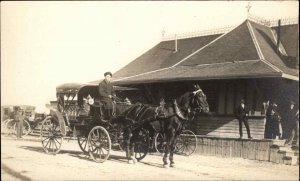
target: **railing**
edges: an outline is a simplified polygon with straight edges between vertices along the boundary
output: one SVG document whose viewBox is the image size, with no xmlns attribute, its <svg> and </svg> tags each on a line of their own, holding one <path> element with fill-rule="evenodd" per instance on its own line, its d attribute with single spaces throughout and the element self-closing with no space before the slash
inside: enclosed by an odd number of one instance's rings
<svg viewBox="0 0 300 181">
<path fill-rule="evenodd" d="M 197 37 L 206 36 L 211 35 L 222 34 L 226 33 L 230 31 L 235 27 L 233 26 L 229 26 L 225 27 L 206 30 L 197 31 L 191 32 L 174 34 L 164 35 L 162 37 L 162 41 L 166 41 L 178 39 L 183 39 Z M 278 26 L 278 20 L 269 20 L 250 14 L 248 16 L 248 20 L 250 20 L 259 24 L 264 25 L 269 27 L 273 27 Z M 298 18 L 281 18 L 281 25 L 285 25 L 296 24 L 298 23 Z"/>
<path fill-rule="evenodd" d="M 229 26 L 227 27 L 217 28 L 213 29 L 197 31 L 184 33 L 176 34 L 165 35 L 162 37 L 162 41 L 166 41 L 178 39 L 182 39 L 196 37 L 206 36 L 210 35 L 223 34 L 232 30 L 234 27 Z"/>
<path fill-rule="evenodd" d="M 248 15 L 248 19 L 257 23 L 263 25 L 271 27 L 278 26 L 278 20 L 280 19 L 276 20 L 269 20 L 250 14 Z M 297 24 L 298 22 L 298 18 L 280 18 L 281 22 L 281 26 L 284 25 Z"/>
</svg>

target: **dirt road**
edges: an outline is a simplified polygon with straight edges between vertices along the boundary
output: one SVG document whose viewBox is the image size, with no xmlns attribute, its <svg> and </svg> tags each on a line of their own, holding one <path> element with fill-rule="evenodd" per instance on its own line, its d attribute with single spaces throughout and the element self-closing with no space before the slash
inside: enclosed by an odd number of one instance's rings
<svg viewBox="0 0 300 181">
<path fill-rule="evenodd" d="M 113 151 L 109 159 L 104 163 L 96 163 L 87 156 L 82 153 L 76 141 L 69 141 L 64 140 L 61 152 L 55 156 L 45 154 L 43 149 L 35 137 L 27 137 L 27 139 L 19 140 L 9 137 L 1 136 L 1 180 L 5 181 L 10 180 L 299 180 L 299 166 L 279 165 L 267 162 L 261 162 L 239 158 L 224 158 L 194 155 L 188 157 L 175 155 L 176 168 L 162 168 L 162 158 L 159 154 L 147 155 L 145 159 L 136 164 L 128 164 L 124 156 L 125 154 L 119 151 Z"/>
</svg>

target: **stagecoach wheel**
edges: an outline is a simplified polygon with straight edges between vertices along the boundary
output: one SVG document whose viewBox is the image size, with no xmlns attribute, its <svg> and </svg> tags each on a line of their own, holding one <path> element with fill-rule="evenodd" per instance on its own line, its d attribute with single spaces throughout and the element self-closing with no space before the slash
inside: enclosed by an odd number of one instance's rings
<svg viewBox="0 0 300 181">
<path fill-rule="evenodd" d="M 149 139 L 149 135 L 147 131 L 143 129 L 142 128 L 139 132 L 137 139 L 133 142 L 135 142 L 134 153 L 135 151 L 135 157 L 137 160 L 138 161 L 142 160 L 147 154 L 149 150 L 150 141 Z"/>
<path fill-rule="evenodd" d="M 110 154 L 111 146 L 111 140 L 109 135 L 106 129 L 101 126 L 96 126 L 89 132 L 88 139 L 88 150 L 89 154 L 94 161 L 101 163 L 107 160 Z"/>
<path fill-rule="evenodd" d="M 195 134 L 192 131 L 188 130 L 183 130 L 183 131 L 179 136 L 177 140 L 177 141 L 175 149 L 175 153 L 180 154 L 187 156 L 188 156 L 194 153 L 197 148 L 197 138 Z"/>
<path fill-rule="evenodd" d="M 88 141 L 87 143 L 88 138 L 84 137 L 82 137 L 78 136 L 77 139 L 80 149 L 85 153 L 88 153 L 88 143 L 87 145 Z"/>
<path fill-rule="evenodd" d="M 155 143 L 154 141 L 156 151 L 160 153 L 163 153 L 164 151 L 164 139 L 162 134 L 161 133 L 157 133 L 155 136 Z"/>
<path fill-rule="evenodd" d="M 60 126 L 58 121 L 49 116 L 42 122 L 42 124 L 40 132 L 40 136 L 43 148 L 47 154 L 51 154 L 55 155 L 56 154 L 60 151 L 63 139 L 63 136 L 61 132 Z"/>
</svg>

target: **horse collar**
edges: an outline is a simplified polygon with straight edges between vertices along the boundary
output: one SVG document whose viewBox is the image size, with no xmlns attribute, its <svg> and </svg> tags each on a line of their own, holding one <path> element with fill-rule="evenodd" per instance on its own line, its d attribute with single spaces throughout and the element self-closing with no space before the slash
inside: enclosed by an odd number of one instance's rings
<svg viewBox="0 0 300 181">
<path fill-rule="evenodd" d="M 187 119 L 182 113 L 178 106 L 176 99 L 175 99 L 173 103 L 174 105 L 174 110 L 176 114 L 179 118 L 183 120 L 187 120 Z"/>
</svg>

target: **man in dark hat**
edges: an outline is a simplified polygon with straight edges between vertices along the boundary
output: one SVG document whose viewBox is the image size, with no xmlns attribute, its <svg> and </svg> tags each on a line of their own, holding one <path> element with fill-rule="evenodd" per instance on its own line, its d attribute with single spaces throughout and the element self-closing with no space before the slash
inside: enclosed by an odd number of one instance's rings
<svg viewBox="0 0 300 181">
<path fill-rule="evenodd" d="M 296 106 L 295 108 L 295 103 L 294 101 L 290 101 L 290 107 L 288 113 L 288 120 L 290 134 L 288 139 L 286 140 L 286 144 L 289 145 L 290 145 L 294 142 L 293 141 L 295 137 L 296 143 L 296 145 L 299 146 L 299 110 Z"/>
<path fill-rule="evenodd" d="M 247 132 L 247 134 L 249 139 L 253 139 L 252 138 L 250 134 L 250 130 L 247 118 L 249 110 L 248 112 L 248 110 L 245 104 L 245 101 L 242 99 L 240 102 L 240 104 L 236 110 L 236 116 L 239 121 L 239 130 L 240 138 L 244 137 L 243 136 L 242 128 L 242 124 L 243 122 L 246 128 Z"/>
<path fill-rule="evenodd" d="M 112 85 L 111 84 L 110 79 L 111 81 L 112 73 L 110 72 L 105 72 L 104 75 L 105 79 L 101 82 L 99 84 L 99 90 L 100 100 L 103 105 L 103 113 L 104 115 L 102 117 L 103 119 L 110 120 L 112 116 L 113 104 L 113 97 L 116 97 L 115 92 Z"/>
</svg>

